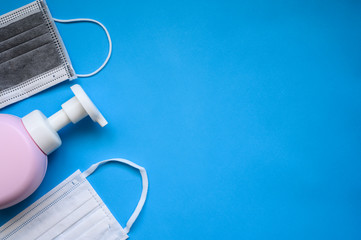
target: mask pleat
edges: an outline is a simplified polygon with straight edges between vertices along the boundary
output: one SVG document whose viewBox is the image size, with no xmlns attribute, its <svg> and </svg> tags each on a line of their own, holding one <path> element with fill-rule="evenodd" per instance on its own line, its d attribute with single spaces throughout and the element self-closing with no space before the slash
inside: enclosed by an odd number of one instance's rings
<svg viewBox="0 0 361 240">
<path fill-rule="evenodd" d="M 98 225 L 99 224 L 103 226 L 105 225 L 107 229 L 108 227 L 108 221 L 107 217 L 104 213 L 99 206 L 96 209 L 76 224 L 76 225 L 72 226 L 65 231 L 60 235 L 55 238 L 56 239 L 76 239 L 80 236 L 79 233 L 83 233 Z M 93 226 L 90 229 L 89 226 Z"/>
<path fill-rule="evenodd" d="M 67 231 L 68 229 L 78 225 L 85 217 L 87 217 L 97 210 L 98 206 L 97 202 L 89 195 L 89 199 L 72 212 L 59 220 L 41 235 L 36 238 L 36 239 L 41 240 L 46 240 L 53 239 Z M 68 199 L 64 199 L 63 201 L 68 201 Z"/>
<path fill-rule="evenodd" d="M 117 229 L 119 231 L 112 231 L 111 226 L 105 217 L 102 220 L 97 222 L 93 225 L 87 225 L 93 227 L 89 228 L 82 232 L 78 232 L 78 235 L 79 236 L 74 236 L 74 238 L 63 238 L 65 239 L 86 240 L 92 239 L 107 240 L 118 239 L 116 240 L 126 239 L 129 237 L 125 234 L 124 234 Z"/>
<path fill-rule="evenodd" d="M 47 208 L 45 212 L 34 219 L 27 226 L 22 229 L 31 234 L 27 234 L 29 239 L 36 239 L 43 234 L 44 230 L 46 231 L 57 224 L 57 223 L 71 214 L 82 205 L 89 200 L 89 195 L 85 196 L 82 194 L 77 194 L 82 187 L 78 187 L 68 195 L 62 196 L 58 199 L 55 200 L 54 204 L 50 205 L 51 207 Z M 34 229 L 38 225 L 42 226 L 41 232 L 29 231 L 30 229 Z M 49 218 L 44 219 L 45 216 L 54 216 Z"/>
<path fill-rule="evenodd" d="M 39 36 L 31 40 L 9 49 L 1 53 L 0 54 L 0 64 L 8 61 L 22 55 L 27 54 L 32 54 L 32 50 L 33 51 L 46 45 L 51 43 L 52 41 L 50 34 L 44 34 Z"/>
<path fill-rule="evenodd" d="M 4 27 L 0 28 L 0 42 L 4 41 L 22 33 L 33 28 L 42 24 L 45 22 L 44 20 L 41 12 L 37 12 L 39 13 L 36 13 L 21 19 Z"/>
<path fill-rule="evenodd" d="M 44 34 L 48 33 L 48 31 L 47 27 L 45 23 L 42 24 L 37 26 L 15 36 L 8 39 L 4 41 L 0 42 L 0 53 L 15 47 L 27 41 L 29 41 Z"/>
<path fill-rule="evenodd" d="M 21 83 L 24 81 L 55 68 L 61 65 L 61 60 L 58 54 L 57 50 L 53 44 L 46 44 L 36 49 L 32 50 L 27 54 L 21 55 L 4 63 L 0 64 L 0 91 L 4 90 L 8 88 Z"/>
<path fill-rule="evenodd" d="M 73 204 L 69 204 L 68 209 L 63 209 L 57 204 L 64 198 L 75 190 L 81 182 L 79 181 L 75 184 L 73 184 L 74 178 L 79 177 L 79 172 L 76 172 L 48 194 L 36 202 L 30 209 L 26 209 L 10 222 L 0 228 L 0 239 L 4 240 L 9 239 L 13 239 L 12 236 L 15 235 L 17 240 L 23 240 L 35 239 L 36 236 L 41 234 L 43 232 L 37 232 L 37 225 L 47 225 L 52 226 L 48 219 L 46 221 L 42 220 L 41 216 L 49 214 L 61 215 L 65 216 L 78 207 L 79 205 L 75 204 L 75 202 Z M 76 202 L 79 196 L 71 198 Z M 22 232 L 26 232 L 27 234 L 22 234 Z M 29 231 L 32 235 L 28 235 Z M 84 203 L 87 199 L 83 200 Z"/>
</svg>

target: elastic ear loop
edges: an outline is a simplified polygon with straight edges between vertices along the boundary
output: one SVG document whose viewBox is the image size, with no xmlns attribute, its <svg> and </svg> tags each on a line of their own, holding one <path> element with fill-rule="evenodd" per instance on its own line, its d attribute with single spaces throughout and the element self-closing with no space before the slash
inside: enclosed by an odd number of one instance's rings
<svg viewBox="0 0 361 240">
<path fill-rule="evenodd" d="M 99 162 L 95 164 L 94 164 L 86 170 L 83 174 L 85 178 L 92 174 L 99 166 L 111 161 L 113 161 L 123 163 L 139 170 L 142 178 L 142 184 L 143 188 L 140 199 L 138 203 L 136 208 L 128 221 L 125 228 L 124 229 L 126 233 L 129 233 L 130 229 L 139 215 L 145 203 L 148 191 L 148 179 L 146 171 L 144 168 L 128 160 L 119 158 L 113 158 L 115 159 L 110 159 Z"/>
<path fill-rule="evenodd" d="M 110 35 L 106 27 L 101 23 L 100 22 L 93 19 L 83 18 L 72 19 L 66 20 L 53 18 L 54 21 L 62 23 L 84 22 L 91 22 L 99 25 L 105 32 L 107 36 L 109 45 L 109 49 L 108 54 L 105 60 L 101 66 L 98 69 L 91 73 L 87 74 L 77 74 L 78 77 L 88 77 L 92 76 L 96 74 L 103 69 L 108 62 L 110 58 L 112 51 L 112 43 Z"/>
</svg>

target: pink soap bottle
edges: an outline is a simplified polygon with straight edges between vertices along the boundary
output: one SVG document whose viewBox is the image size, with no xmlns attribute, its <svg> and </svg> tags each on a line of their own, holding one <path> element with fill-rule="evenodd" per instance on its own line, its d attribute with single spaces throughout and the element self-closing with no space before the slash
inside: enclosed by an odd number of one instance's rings
<svg viewBox="0 0 361 240">
<path fill-rule="evenodd" d="M 25 199 L 35 191 L 41 183 L 45 175 L 47 167 L 47 156 L 61 145 L 61 140 L 57 132 L 66 125 L 71 122 L 76 123 L 88 115 L 103 127 L 108 123 L 83 90 L 79 85 L 75 85 L 70 88 L 76 96 L 61 105 L 62 109 L 47 119 L 40 111 L 36 110 L 21 118 L 12 115 L 4 114 L 0 114 L 0 210 L 14 205 Z"/>
</svg>

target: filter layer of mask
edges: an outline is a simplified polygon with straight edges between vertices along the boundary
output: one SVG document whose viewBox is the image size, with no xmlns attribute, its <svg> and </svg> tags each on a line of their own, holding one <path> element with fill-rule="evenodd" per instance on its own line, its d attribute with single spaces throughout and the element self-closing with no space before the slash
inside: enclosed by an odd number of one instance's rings
<svg viewBox="0 0 361 240">
<path fill-rule="evenodd" d="M 63 43 L 51 16 L 45 1 L 38 0 L 1 16 L 0 17 L 0 108 L 4 107 L 8 105 L 26 98 L 63 81 L 76 78 L 76 76 Z"/>
</svg>

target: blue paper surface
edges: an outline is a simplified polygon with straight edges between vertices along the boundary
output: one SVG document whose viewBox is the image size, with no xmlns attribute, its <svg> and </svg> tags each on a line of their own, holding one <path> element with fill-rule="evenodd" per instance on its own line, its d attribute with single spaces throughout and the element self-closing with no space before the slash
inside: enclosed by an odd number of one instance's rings
<svg viewBox="0 0 361 240">
<path fill-rule="evenodd" d="M 113 54 L 108 65 L 96 76 L 63 83 L 28 99 L 1 110 L 0 112 L 22 116 L 37 108 L 48 116 L 59 110 L 62 103 L 73 96 L 69 86 L 80 83 L 110 123 L 103 130 L 88 118 L 73 126 L 68 126 L 59 132 L 64 144 L 49 157 L 48 172 L 40 188 L 29 198 L 16 206 L 0 211 L 0 226 L 50 190 L 78 169 L 84 171 L 95 162 L 114 157 L 124 157 L 145 167 L 149 175 L 150 187 L 146 204 L 130 233 L 130 239 L 144 240 L 167 239 L 361 239 L 361 96 L 361 3 L 357 1 L 265 1 L 117 1 L 113 0 L 93 1 L 47 0 L 52 16 L 62 19 L 84 17 L 98 19 L 109 29 L 113 42 Z M 137 171 L 114 163 L 102 167 L 89 180 L 120 223 L 124 226 L 137 204 L 141 191 L 141 180 Z M 107 55 L 107 39 L 99 26 L 89 23 L 57 24 L 77 74 L 94 71 Z M 30 2 L 5 0 L 1 2 L 0 15 Z"/>
</svg>

